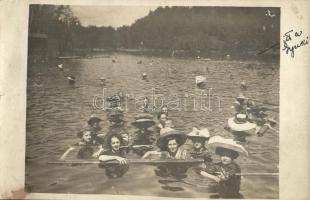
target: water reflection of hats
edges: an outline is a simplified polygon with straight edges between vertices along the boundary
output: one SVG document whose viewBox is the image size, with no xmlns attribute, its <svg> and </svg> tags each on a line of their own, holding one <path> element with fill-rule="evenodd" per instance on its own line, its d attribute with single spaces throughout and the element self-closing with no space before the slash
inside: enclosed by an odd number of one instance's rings
<svg viewBox="0 0 310 200">
<path fill-rule="evenodd" d="M 143 114 L 139 115 L 135 117 L 135 121 L 131 123 L 133 126 L 140 127 L 147 127 L 147 128 L 152 126 L 156 123 L 153 120 L 153 116 L 149 114 Z"/>
<path fill-rule="evenodd" d="M 208 139 L 210 138 L 210 134 L 207 128 L 204 128 L 200 130 L 195 127 L 194 126 L 192 130 L 188 135 L 187 133 L 187 137 L 192 138 L 199 138 Z"/>
<path fill-rule="evenodd" d="M 77 133 L 77 137 L 82 138 L 84 133 L 88 132 L 92 132 L 92 130 L 88 127 L 84 127 L 82 130 Z"/>
<path fill-rule="evenodd" d="M 163 132 L 162 132 L 157 141 L 157 146 L 161 149 L 166 149 L 167 141 L 172 138 L 176 138 L 180 147 L 182 145 L 185 143 L 186 139 L 186 135 L 177 130 L 167 127 L 168 128 L 164 128 Z"/>
<path fill-rule="evenodd" d="M 247 120 L 247 116 L 244 114 L 237 114 L 236 116 L 231 118 L 228 120 L 228 124 L 229 128 L 233 131 L 247 131 L 255 128 L 256 126 L 256 124 L 248 122 Z"/>
<path fill-rule="evenodd" d="M 100 122 L 103 120 L 98 117 L 94 115 L 92 115 L 88 121 L 88 124 L 91 125 L 95 123 Z"/>
<path fill-rule="evenodd" d="M 244 147 L 240 144 L 238 144 L 232 139 L 227 139 L 220 136 L 213 136 L 215 137 L 211 137 L 208 143 L 209 147 L 218 148 L 223 148 L 234 152 L 241 153 L 247 155 L 248 155 L 248 153 Z"/>
</svg>

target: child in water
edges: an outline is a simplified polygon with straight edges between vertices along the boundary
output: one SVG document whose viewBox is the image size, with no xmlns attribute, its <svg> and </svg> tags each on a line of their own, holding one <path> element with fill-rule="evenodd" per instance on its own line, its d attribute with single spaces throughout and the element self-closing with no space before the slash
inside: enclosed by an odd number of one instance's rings
<svg viewBox="0 0 310 200">
<path fill-rule="evenodd" d="M 215 149 L 215 154 L 220 156 L 220 163 L 217 163 L 213 166 L 212 173 L 210 169 L 201 170 L 200 174 L 206 177 L 210 178 L 214 180 L 218 183 L 218 194 L 219 198 L 242 198 L 241 194 L 239 193 L 240 187 L 241 178 L 240 176 L 241 170 L 238 164 L 234 161 L 239 155 L 237 149 L 243 150 L 247 153 L 245 149 L 240 145 L 235 142 L 231 139 L 224 139 L 218 136 L 213 137 L 213 138 L 217 137 L 215 144 L 219 145 Z"/>
<path fill-rule="evenodd" d="M 208 150 L 206 147 L 208 141 L 210 137 L 210 136 L 209 132 L 207 128 L 204 128 L 200 130 L 194 127 L 192 131 L 187 136 L 188 139 L 192 141 L 193 145 L 193 147 L 191 151 L 189 152 L 192 159 L 204 159 L 206 163 L 212 161 L 210 152 Z"/>
<path fill-rule="evenodd" d="M 110 178 L 117 178 L 121 177 L 127 172 L 129 168 L 127 163 L 126 154 L 126 150 L 122 149 L 121 146 L 122 140 L 122 136 L 119 134 L 110 134 L 107 139 L 108 146 L 109 150 L 103 151 L 99 157 L 99 160 L 105 162 L 109 161 L 116 160 L 120 163 L 116 165 L 108 165 L 100 164 L 100 167 L 102 167 L 106 168 L 106 175 Z"/>
</svg>

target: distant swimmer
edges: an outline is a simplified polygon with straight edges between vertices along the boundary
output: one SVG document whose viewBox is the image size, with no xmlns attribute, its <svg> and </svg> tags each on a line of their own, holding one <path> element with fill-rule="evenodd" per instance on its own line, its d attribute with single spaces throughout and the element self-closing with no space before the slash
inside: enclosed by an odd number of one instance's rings
<svg viewBox="0 0 310 200">
<path fill-rule="evenodd" d="M 106 84 L 106 78 L 104 77 L 100 77 L 99 80 L 100 80 L 100 84 L 101 86 L 105 86 Z"/>
<path fill-rule="evenodd" d="M 136 63 L 138 64 L 142 64 L 142 60 L 140 60 Z"/>
<path fill-rule="evenodd" d="M 112 59 L 112 63 L 115 63 L 117 61 L 114 59 Z"/>
<path fill-rule="evenodd" d="M 266 16 L 271 18 L 276 17 L 276 14 L 271 12 L 268 8 L 265 15 Z"/>
<path fill-rule="evenodd" d="M 63 64 L 60 64 L 57 66 L 60 71 L 63 71 Z"/>
<path fill-rule="evenodd" d="M 75 85 L 75 79 L 77 79 L 73 76 L 66 76 L 66 77 L 69 82 L 69 84 L 73 85 L 74 83 Z"/>
<path fill-rule="evenodd" d="M 246 90 L 247 88 L 246 82 L 243 80 L 241 83 L 240 87 L 242 90 Z"/>
</svg>

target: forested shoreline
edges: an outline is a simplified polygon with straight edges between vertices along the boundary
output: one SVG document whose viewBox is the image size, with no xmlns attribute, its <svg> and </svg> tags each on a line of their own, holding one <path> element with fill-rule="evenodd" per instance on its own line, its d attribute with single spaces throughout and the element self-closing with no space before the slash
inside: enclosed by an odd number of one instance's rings
<svg viewBox="0 0 310 200">
<path fill-rule="evenodd" d="M 270 8 L 210 7 L 158 7 L 155 11 L 150 11 L 148 15 L 135 21 L 132 25 L 115 28 L 111 27 L 83 26 L 80 21 L 74 14 L 69 6 L 57 5 L 31 5 L 29 13 L 29 35 L 36 33 L 44 34 L 57 43 L 57 51 L 58 55 L 82 55 L 90 52 L 111 51 L 119 51 L 135 53 L 141 53 L 186 54 L 191 56 L 226 55 L 255 55 L 261 51 L 278 43 L 280 39 L 280 8 Z M 279 48 L 278 46 L 265 53 L 279 55 Z M 268 15 L 268 11 L 272 12 L 272 16 Z M 30 41 L 29 48 L 33 47 Z"/>
</svg>

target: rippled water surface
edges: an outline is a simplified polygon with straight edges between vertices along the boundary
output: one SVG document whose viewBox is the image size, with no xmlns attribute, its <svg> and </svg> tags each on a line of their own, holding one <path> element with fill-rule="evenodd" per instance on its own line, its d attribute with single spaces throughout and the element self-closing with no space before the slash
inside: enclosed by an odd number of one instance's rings
<svg viewBox="0 0 310 200">
<path fill-rule="evenodd" d="M 193 127 L 208 127 L 212 135 L 221 135 L 227 137 L 231 137 L 230 133 L 223 128 L 229 118 L 233 116 L 233 111 L 231 107 L 234 97 L 240 93 L 240 80 L 245 80 L 249 89 L 243 94 L 256 100 L 279 104 L 279 64 L 254 61 L 209 61 L 138 56 L 119 54 L 115 54 L 108 58 L 76 59 L 32 64 L 28 66 L 27 109 L 26 186 L 32 192 L 69 193 L 118 194 L 178 197 L 206 197 L 213 193 L 211 189 L 214 183 L 197 175 L 189 170 L 185 183 L 170 183 L 171 186 L 185 189 L 174 192 L 166 189 L 157 181 L 161 178 L 155 176 L 153 166 L 141 165 L 131 166 L 129 171 L 120 179 L 110 180 L 106 178 L 103 170 L 96 165 L 78 166 L 68 166 L 48 165 L 47 162 L 58 159 L 69 145 L 78 142 L 76 134 L 84 125 L 90 115 L 96 114 L 105 120 L 102 125 L 104 132 L 108 129 L 109 123 L 106 119 L 106 113 L 98 108 L 94 108 L 92 104 L 94 97 L 102 95 L 103 88 L 99 83 L 99 77 L 106 77 L 105 95 L 111 95 L 120 91 L 129 95 L 125 119 L 130 123 L 139 111 L 135 109 L 134 98 L 146 96 L 151 98 L 152 93 L 165 96 L 164 103 L 175 101 L 171 105 L 180 110 L 170 111 L 169 117 L 173 120 L 175 128 L 189 133 Z M 241 166 L 242 172 L 278 172 L 279 150 L 279 133 L 268 131 L 264 137 L 249 137 L 245 146 L 249 153 L 249 157 L 239 157 L 236 162 Z M 246 198 L 278 198 L 279 189 L 277 176 L 246 176 L 242 178 L 240 193 Z M 203 75 L 207 77 L 206 93 L 216 94 L 221 99 L 219 108 L 218 98 L 211 98 L 210 102 L 206 101 L 201 111 L 199 98 L 194 111 L 194 101 L 189 97 L 195 93 L 195 79 L 196 75 Z M 74 86 L 69 84 L 56 66 L 63 61 L 64 72 L 75 76 L 77 81 Z M 145 72 L 148 76 L 148 81 L 141 80 L 141 75 Z M 267 113 L 278 117 L 278 112 L 271 111 Z M 131 133 L 136 130 L 129 126 L 127 131 Z M 155 102 L 159 107 L 161 103 L 158 98 Z M 111 62 L 111 58 L 116 58 L 116 63 Z M 138 60 L 142 60 L 142 64 L 137 64 Z M 183 97 L 188 97 L 186 103 Z M 212 111 L 208 110 L 209 105 Z"/>
</svg>

